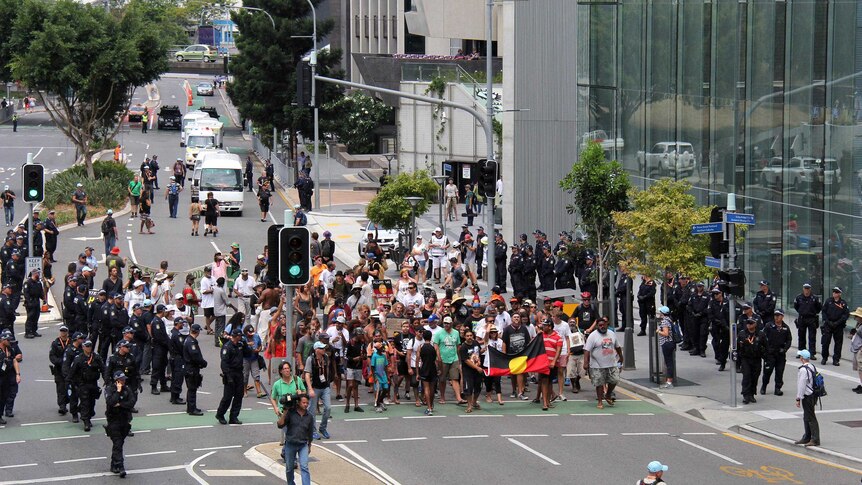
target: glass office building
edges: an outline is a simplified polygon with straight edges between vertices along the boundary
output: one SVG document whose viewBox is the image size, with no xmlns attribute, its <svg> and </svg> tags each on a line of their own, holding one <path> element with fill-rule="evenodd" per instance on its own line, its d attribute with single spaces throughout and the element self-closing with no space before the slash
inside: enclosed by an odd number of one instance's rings
<svg viewBox="0 0 862 485">
<path fill-rule="evenodd" d="M 817 293 L 830 297 L 830 287 L 840 286 L 852 308 L 862 304 L 862 185 L 862 2 L 847 0 L 667 0 L 579 1 L 577 20 L 577 101 L 579 132 L 597 132 L 610 155 L 623 163 L 635 184 L 643 187 L 664 176 L 690 181 L 701 204 L 724 205 L 727 192 L 737 193 L 737 210 L 755 214 L 756 223 L 747 234 L 740 261 L 748 276 L 748 296 L 753 298 L 759 280 L 766 279 L 787 309 L 805 281 L 810 281 Z"/>
</svg>

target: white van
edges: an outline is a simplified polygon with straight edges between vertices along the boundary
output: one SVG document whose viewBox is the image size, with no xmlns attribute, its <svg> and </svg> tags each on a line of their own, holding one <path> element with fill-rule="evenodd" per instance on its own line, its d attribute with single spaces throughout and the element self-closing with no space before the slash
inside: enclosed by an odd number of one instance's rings
<svg viewBox="0 0 862 485">
<path fill-rule="evenodd" d="M 210 117 L 207 113 L 200 111 L 190 111 L 183 116 L 181 125 L 180 130 L 180 146 L 184 148 L 186 141 L 186 130 L 188 126 L 192 123 L 196 121 L 205 119 Z"/>
<path fill-rule="evenodd" d="M 216 148 L 217 142 L 215 133 L 209 128 L 200 128 L 195 125 L 189 125 L 186 129 L 186 137 L 185 141 L 186 149 L 185 163 L 187 170 L 192 170 L 196 158 L 201 150 Z"/>
<path fill-rule="evenodd" d="M 223 123 L 217 120 L 207 117 L 209 118 L 198 119 L 191 122 L 188 129 L 210 129 L 215 135 L 216 146 L 219 148 L 223 148 Z"/>
<path fill-rule="evenodd" d="M 219 208 L 222 213 L 235 213 L 242 216 L 244 195 L 243 178 L 243 166 L 239 155 L 227 153 L 207 153 L 204 159 L 195 164 L 192 183 L 192 196 L 198 196 L 202 203 L 206 198 L 208 192 L 212 192 L 215 199 L 219 201 Z"/>
</svg>

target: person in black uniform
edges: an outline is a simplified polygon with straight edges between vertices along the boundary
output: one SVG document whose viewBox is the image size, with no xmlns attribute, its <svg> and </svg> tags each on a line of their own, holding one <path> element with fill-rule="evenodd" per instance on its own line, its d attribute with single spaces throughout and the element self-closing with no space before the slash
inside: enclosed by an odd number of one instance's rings
<svg viewBox="0 0 862 485">
<path fill-rule="evenodd" d="M 617 332 L 622 332 L 626 329 L 627 321 L 628 303 L 633 300 L 633 296 L 629 291 L 629 285 L 633 283 L 631 277 L 622 270 L 622 266 L 618 269 L 619 275 L 615 288 L 614 295 L 617 299 L 617 308 L 620 314 L 621 319 L 617 323 L 619 324 L 613 329 Z"/>
<path fill-rule="evenodd" d="M 646 335 L 648 320 L 655 317 L 656 310 L 655 306 L 656 286 L 654 281 L 650 275 L 643 275 L 643 280 L 638 289 L 637 299 L 639 307 L 640 325 L 640 330 L 637 336 L 642 336 Z"/>
<path fill-rule="evenodd" d="M 135 395 L 135 402 L 137 399 L 137 395 L 141 379 L 135 357 L 131 352 L 131 342 L 126 340 L 122 340 L 118 343 L 116 351 L 108 360 L 105 366 L 104 379 L 106 387 L 115 385 L 112 381 L 114 375 L 118 372 L 122 372 L 126 378 L 126 384 L 128 384 L 130 392 Z M 133 406 L 131 411 L 136 414 L 137 410 Z"/>
<path fill-rule="evenodd" d="M 75 332 L 72 336 L 72 343 L 67 347 L 63 357 L 62 372 L 65 390 L 68 396 L 69 410 L 72 416 L 72 423 L 79 423 L 79 396 L 77 392 L 77 387 L 70 385 L 71 366 L 77 356 L 83 352 L 82 345 L 84 341 L 84 335 L 79 332 Z"/>
<path fill-rule="evenodd" d="M 677 282 L 672 289 L 670 296 L 669 301 L 673 300 L 672 313 L 672 318 L 678 322 L 682 328 L 684 340 L 680 350 L 687 351 L 692 355 L 692 350 L 698 350 L 698 342 L 694 333 L 690 332 L 688 318 L 688 303 L 692 293 L 696 290 L 696 285 L 691 283 L 688 275 L 680 275 Z M 706 294 L 706 303 L 710 299 L 708 294 Z"/>
<path fill-rule="evenodd" d="M 582 292 L 588 292 L 592 295 L 598 295 L 598 275 L 594 263 L 594 256 L 588 252 L 585 256 L 585 264 L 579 275 L 579 286 Z"/>
<path fill-rule="evenodd" d="M 515 296 L 521 299 L 524 295 L 523 268 L 523 259 L 521 255 L 519 246 L 515 245 L 511 246 L 512 251 L 508 266 L 508 269 L 513 290 Z"/>
<path fill-rule="evenodd" d="M 783 377 L 786 361 L 786 354 L 792 344 L 792 334 L 790 330 L 784 322 L 784 312 L 780 309 L 774 309 L 774 320 L 772 324 L 767 325 L 764 333 L 766 338 L 766 354 L 764 359 L 763 376 L 760 392 L 761 395 L 765 395 L 773 370 L 775 374 L 775 389 L 774 394 L 778 396 L 783 396 L 782 388 L 784 383 Z"/>
<path fill-rule="evenodd" d="M 729 307 L 728 303 L 724 298 L 724 294 L 718 289 L 712 289 L 713 300 L 709 304 L 707 311 L 710 327 L 710 332 L 712 336 L 712 344 L 716 362 L 720 366 L 718 371 L 724 371 L 729 355 L 729 348 L 730 344 L 729 337 Z"/>
<path fill-rule="evenodd" d="M 87 301 L 89 297 L 87 285 L 79 284 L 76 289 L 76 294 L 72 301 L 73 326 L 69 328 L 73 331 L 80 332 L 86 336 L 86 335 L 89 330 L 89 325 L 88 320 L 89 308 Z"/>
<path fill-rule="evenodd" d="M 12 292 L 13 290 L 11 285 L 7 283 L 3 285 L 2 291 L 2 295 L 0 295 L 0 331 L 7 329 L 14 333 L 14 324 L 16 316 L 14 303 L 12 297 Z"/>
<path fill-rule="evenodd" d="M 107 436 L 112 440 L 111 473 L 118 473 L 121 478 L 125 477 L 123 449 L 125 438 L 132 435 L 131 430 L 132 413 L 138 397 L 127 383 L 127 376 L 121 371 L 116 371 L 112 376 L 111 384 L 106 386 L 106 423 L 105 428 Z"/>
<path fill-rule="evenodd" d="M 34 220 L 33 243 L 33 248 L 34 256 L 41 258 L 44 253 L 44 245 L 42 232 L 44 228 L 44 223 L 39 220 Z"/>
<path fill-rule="evenodd" d="M 821 352 L 822 356 L 821 365 L 826 365 L 830 355 L 829 351 L 830 343 L 834 342 L 832 358 L 832 364 L 839 367 L 844 336 L 844 328 L 849 315 L 849 309 L 847 304 L 842 297 L 842 289 L 835 286 L 832 290 L 832 298 L 824 302 L 822 311 L 823 319 L 821 330 Z"/>
<path fill-rule="evenodd" d="M 184 318 L 178 317 L 174 319 L 174 326 L 171 332 L 169 344 L 169 350 L 171 359 L 172 375 L 170 390 L 171 396 L 170 400 L 171 404 L 182 405 L 187 403 L 181 398 L 182 386 L 185 379 L 185 364 L 183 358 L 183 351 L 185 340 L 189 334 L 189 330 Z"/>
<path fill-rule="evenodd" d="M 526 244 L 521 251 L 522 271 L 522 279 L 524 287 L 523 292 L 525 298 L 535 301 L 537 289 L 536 284 L 536 272 L 537 268 L 532 246 Z"/>
<path fill-rule="evenodd" d="M 759 282 L 760 288 L 752 302 L 752 304 L 754 311 L 760 318 L 763 324 L 762 330 L 770 325 L 774 320 L 774 313 L 776 306 L 776 298 L 769 288 L 769 282 L 765 280 Z"/>
<path fill-rule="evenodd" d="M 554 269 L 556 265 L 556 261 L 551 253 L 551 249 L 548 247 L 542 247 L 542 255 L 539 261 L 537 268 L 540 284 L 539 291 L 552 291 L 554 288 L 555 278 Z"/>
<path fill-rule="evenodd" d="M 798 315 L 796 322 L 796 326 L 798 334 L 798 349 L 802 350 L 809 349 L 812 360 L 816 358 L 816 336 L 819 325 L 819 316 L 822 310 L 822 303 L 818 297 L 813 294 L 811 284 L 805 283 L 802 288 L 802 293 L 796 296 L 794 303 L 794 308 Z"/>
<path fill-rule="evenodd" d="M 150 337 L 149 328 L 149 322 L 145 319 L 144 312 L 144 307 L 139 303 L 133 305 L 133 312 L 129 319 L 129 325 L 132 329 L 132 342 L 134 342 L 138 351 L 136 357 L 138 361 L 140 374 L 144 374 L 144 369 L 143 354 L 145 346 Z"/>
<path fill-rule="evenodd" d="M 150 382 L 152 394 L 158 395 L 162 392 L 168 392 L 166 377 L 166 370 L 170 341 L 168 336 L 164 319 L 166 308 L 163 304 L 158 304 L 155 309 L 156 314 L 151 321 L 150 326 L 150 330 L 152 345 L 152 372 Z"/>
<path fill-rule="evenodd" d="M 115 349 L 118 342 L 123 339 L 123 330 L 129 326 L 129 316 L 127 311 L 124 306 L 123 295 L 119 293 L 112 293 L 113 305 L 108 306 L 109 314 L 109 325 L 110 339 L 103 339 L 100 343 L 100 354 L 103 358 L 106 362 L 109 352 Z"/>
<path fill-rule="evenodd" d="M 94 348 L 98 349 L 98 341 L 102 326 L 107 324 L 103 320 L 104 316 L 102 312 L 102 308 L 105 304 L 107 300 L 107 292 L 104 290 L 99 290 L 97 297 L 88 303 L 87 306 L 88 339 L 94 343 Z"/>
<path fill-rule="evenodd" d="M 95 339 L 91 338 L 93 340 L 97 350 L 104 361 L 107 357 L 107 352 L 109 348 L 113 347 L 115 341 L 112 338 L 111 316 L 115 308 L 114 299 L 114 293 L 105 291 L 105 298 L 101 300 L 101 290 L 100 295 L 101 304 L 94 309 L 90 326 Z"/>
<path fill-rule="evenodd" d="M 14 236 L 7 236 L 2 247 L 0 247 L 0 266 L 5 267 L 6 263 L 11 260 L 11 254 L 15 247 L 15 240 Z M 5 282 L 6 278 L 7 277 L 3 276 L 1 281 Z"/>
<path fill-rule="evenodd" d="M 224 343 L 221 353 L 221 368 L 224 386 L 223 395 L 216 413 L 216 418 L 220 424 L 241 424 L 238 418 L 242 405 L 245 384 L 242 379 L 243 359 L 251 354 L 250 350 L 242 339 L 242 328 L 232 328 L 230 335 L 230 340 Z M 225 414 L 230 406 L 229 420 L 225 421 Z"/>
<path fill-rule="evenodd" d="M 66 349 L 70 346 L 71 342 L 69 335 L 68 327 L 62 325 L 59 330 L 59 336 L 51 344 L 49 353 L 50 369 L 54 379 L 56 391 L 58 410 L 59 415 L 64 415 L 68 412 L 67 408 L 69 401 L 62 369 L 63 367 L 63 361 Z"/>
<path fill-rule="evenodd" d="M 574 264 L 571 258 L 568 254 L 567 248 L 564 246 L 556 253 L 557 259 L 554 267 L 555 283 L 556 289 L 574 289 L 576 285 L 574 274 L 575 269 Z"/>
<path fill-rule="evenodd" d="M 32 270 L 30 275 L 24 283 L 22 291 L 27 318 L 25 324 L 25 338 L 31 339 L 42 335 L 38 333 L 38 322 L 41 311 L 41 302 L 44 296 L 44 287 L 40 279 L 40 270 Z"/>
<path fill-rule="evenodd" d="M 20 382 L 21 374 L 18 360 L 16 358 L 16 354 L 21 352 L 15 351 L 12 342 L 14 339 L 14 335 L 9 329 L 5 329 L 0 332 L 0 404 L 6 407 L 7 400 L 14 391 L 14 387 Z M 0 424 L 6 424 L 1 412 L 0 414 Z"/>
<path fill-rule="evenodd" d="M 93 351 L 94 345 L 92 341 L 88 340 L 82 344 L 82 353 L 78 355 L 72 363 L 67 381 L 68 386 L 75 388 L 80 399 L 80 415 L 84 425 L 84 431 L 89 432 L 92 426 L 91 420 L 95 413 L 95 404 L 101 394 L 98 381 L 104 370 L 104 363 L 98 353 Z"/>
<path fill-rule="evenodd" d="M 8 387 L 4 400 L 0 400 L 0 413 L 10 418 L 14 417 L 14 404 L 18 393 L 20 380 L 12 377 L 16 376 L 9 375 Z M 8 332 L 11 334 L 8 340 L 12 358 L 18 363 L 19 367 L 17 374 L 20 374 L 20 363 L 23 359 L 23 355 L 14 333 Z"/>
<path fill-rule="evenodd" d="M 690 355 L 699 355 L 706 358 L 706 349 L 710 322 L 708 312 L 711 301 L 710 295 L 705 292 L 705 286 L 703 282 L 697 282 L 695 286 L 695 291 L 691 293 L 685 307 L 687 315 L 685 320 L 687 324 L 685 330 L 686 334 L 691 334 L 691 344 Z"/>
<path fill-rule="evenodd" d="M 508 245 L 504 240 L 502 234 L 498 232 L 495 235 L 495 272 L 495 284 L 500 287 L 505 294 L 507 288 L 506 281 L 507 272 L 506 265 L 507 259 Z"/>
<path fill-rule="evenodd" d="M 74 277 L 68 278 L 67 285 L 64 290 L 63 296 L 62 317 L 65 325 L 69 328 L 71 332 L 75 332 L 74 324 L 73 301 L 77 293 L 77 286 L 79 282 L 78 278 L 73 276 Z M 70 271 L 74 271 L 73 267 Z"/>
<path fill-rule="evenodd" d="M 10 285 L 12 291 L 10 297 L 16 311 L 21 299 L 21 291 L 24 280 L 25 264 L 22 258 L 20 251 L 12 251 L 12 259 L 8 262 L 4 268 L 3 274 L 8 278 L 5 284 Z"/>
<path fill-rule="evenodd" d="M 197 389 L 201 386 L 202 380 L 201 369 L 206 368 L 207 362 L 203 357 L 197 339 L 202 329 L 200 325 L 195 323 L 191 325 L 190 332 L 183 345 L 183 359 L 185 367 L 185 377 L 187 389 L 186 397 L 187 413 L 194 416 L 202 416 L 203 412 L 197 408 L 196 402 Z"/>
<path fill-rule="evenodd" d="M 757 382 L 761 374 L 762 361 L 766 354 L 766 339 L 762 331 L 758 330 L 758 321 L 750 318 L 744 320 L 745 328 L 738 333 L 737 340 L 737 351 L 742 373 L 742 388 L 743 404 L 757 403 L 755 396 L 757 389 Z"/>
<path fill-rule="evenodd" d="M 742 302 L 740 306 L 738 307 L 736 315 L 736 322 L 742 322 L 748 319 L 756 320 L 758 326 L 757 328 L 762 331 L 764 327 L 759 315 L 755 313 L 753 308 L 751 304 L 747 302 Z"/>
</svg>

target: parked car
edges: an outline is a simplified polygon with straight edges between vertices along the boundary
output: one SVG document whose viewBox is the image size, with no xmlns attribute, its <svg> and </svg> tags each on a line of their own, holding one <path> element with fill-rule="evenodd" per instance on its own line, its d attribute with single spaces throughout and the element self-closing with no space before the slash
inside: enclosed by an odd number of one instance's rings
<svg viewBox="0 0 862 485">
<path fill-rule="evenodd" d="M 199 108 L 199 110 L 206 113 L 212 118 L 217 120 L 219 119 L 219 115 L 217 111 L 217 108 L 213 106 L 204 106 Z"/>
<path fill-rule="evenodd" d="M 128 122 L 142 122 L 142 116 L 147 109 L 142 104 L 137 104 L 130 107 L 128 111 Z"/>
<path fill-rule="evenodd" d="M 842 174 L 840 166 L 837 160 L 833 158 L 827 158 L 815 161 L 818 169 L 818 175 L 824 185 L 824 190 L 826 195 L 836 195 L 840 189 L 842 181 Z"/>
<path fill-rule="evenodd" d="M 199 82 L 196 87 L 196 92 L 198 96 L 214 96 L 214 88 L 212 83 L 208 82 Z"/>
<path fill-rule="evenodd" d="M 761 185 L 768 187 L 790 187 L 798 191 L 811 184 L 815 176 L 815 163 L 818 161 L 812 157 L 801 156 L 792 158 L 786 162 L 780 157 L 774 157 L 765 168 L 761 171 Z"/>
<path fill-rule="evenodd" d="M 640 170 L 646 170 L 647 175 L 686 177 L 692 175 L 697 165 L 695 153 L 691 143 L 678 141 L 657 142 L 649 152 L 637 151 L 637 158 Z"/>
<path fill-rule="evenodd" d="M 162 105 L 158 113 L 158 118 L 157 129 L 161 130 L 168 129 L 175 129 L 179 130 L 181 126 L 182 113 L 177 105 Z"/>
<path fill-rule="evenodd" d="M 366 257 L 366 252 L 367 234 L 373 234 L 378 245 L 384 253 L 385 258 L 393 258 L 393 251 L 399 247 L 399 241 L 402 235 L 399 231 L 392 229 L 387 229 L 380 226 L 373 222 L 369 221 L 365 227 L 361 229 L 365 235 L 358 245 L 358 252 L 360 257 Z"/>
<path fill-rule="evenodd" d="M 599 143 L 608 158 L 613 155 L 614 151 L 621 154 L 622 150 L 624 147 L 624 140 L 621 138 L 612 138 L 603 130 L 596 130 L 582 134 L 580 149 L 582 151 L 586 149 L 588 142 L 593 141 Z"/>
<path fill-rule="evenodd" d="M 219 55 L 216 49 L 211 46 L 200 44 L 191 45 L 182 50 L 178 51 L 175 55 L 176 60 L 180 62 L 194 60 L 201 60 L 205 62 L 214 62 L 218 59 Z"/>
</svg>

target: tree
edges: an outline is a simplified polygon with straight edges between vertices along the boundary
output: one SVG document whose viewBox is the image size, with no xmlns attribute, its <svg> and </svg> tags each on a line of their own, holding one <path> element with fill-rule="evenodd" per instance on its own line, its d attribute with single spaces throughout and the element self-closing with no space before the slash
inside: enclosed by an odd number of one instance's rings
<svg viewBox="0 0 862 485">
<path fill-rule="evenodd" d="M 313 48 L 312 38 L 293 38 L 309 35 L 314 31 L 310 9 L 306 0 L 247 0 L 243 5 L 263 9 L 271 15 L 275 23 L 275 31 L 267 15 L 260 12 L 242 10 L 231 12 L 240 34 L 236 37 L 236 45 L 241 55 L 232 60 L 234 82 L 227 84 L 227 92 L 243 118 L 252 120 L 266 132 L 271 132 L 273 126 L 279 130 L 287 129 L 291 137 L 290 150 L 294 147 L 297 131 L 308 137 L 313 133 L 313 118 L 309 108 L 295 106 L 296 76 L 296 66 Z M 332 70 L 342 58 L 339 49 L 320 50 L 317 56 L 317 70 L 319 75 L 341 77 Z M 317 83 L 318 106 L 342 96 L 342 89 L 331 84 Z M 317 26 L 318 41 L 332 31 L 334 24 L 333 20 L 319 20 Z M 321 0 L 312 0 L 316 6 Z"/>
<path fill-rule="evenodd" d="M 113 138 L 119 129 L 121 118 L 128 109 L 134 90 L 153 80 L 167 70 L 167 41 L 160 33 L 160 28 L 133 8 L 109 13 L 102 8 L 86 5 L 69 0 L 60 0 L 55 3 L 29 1 L 24 3 L 12 29 L 13 56 L 10 65 L 13 76 L 34 91 L 54 123 L 75 145 L 85 164 L 89 178 L 95 178 L 91 159 L 94 152 L 93 142 Z"/>
<path fill-rule="evenodd" d="M 691 235 L 691 224 L 709 222 L 711 206 L 697 207 L 694 196 L 689 193 L 690 183 L 664 178 L 643 191 L 632 190 L 633 208 L 625 212 L 615 212 L 612 217 L 621 234 L 617 247 L 625 266 L 630 272 L 651 275 L 662 281 L 664 270 L 670 270 L 688 275 L 694 279 L 703 279 L 709 277 L 713 270 L 705 266 L 704 259 L 710 255 L 708 235 Z"/>
<path fill-rule="evenodd" d="M 379 126 L 388 122 L 392 116 L 394 110 L 378 100 L 359 91 L 354 91 L 347 95 L 329 103 L 321 108 L 327 113 L 326 119 L 321 121 L 321 130 L 334 133 L 339 140 L 347 145 L 349 152 L 355 154 L 363 154 L 374 153 L 376 149 L 374 142 L 374 132 Z"/>
<path fill-rule="evenodd" d="M 415 214 L 418 218 L 430 209 L 430 202 L 439 190 L 439 186 L 429 175 L 427 171 L 421 170 L 409 173 L 403 172 L 389 181 L 369 204 L 366 210 L 367 218 L 385 228 L 409 230 L 411 221 L 411 207 L 404 197 L 420 197 L 424 199 L 418 203 L 415 209 Z"/>
<path fill-rule="evenodd" d="M 590 142 L 588 146 L 580 155 L 579 161 L 574 164 L 570 172 L 559 183 L 561 188 L 574 196 L 574 203 L 566 206 L 567 212 L 571 214 L 576 213 L 580 215 L 587 237 L 587 244 L 596 250 L 598 276 L 598 300 L 604 300 L 604 273 L 609 269 L 617 238 L 614 220 L 611 216 L 614 212 L 623 212 L 629 209 L 628 193 L 632 186 L 625 171 L 617 161 L 606 161 L 601 145 L 596 142 Z"/>
</svg>

